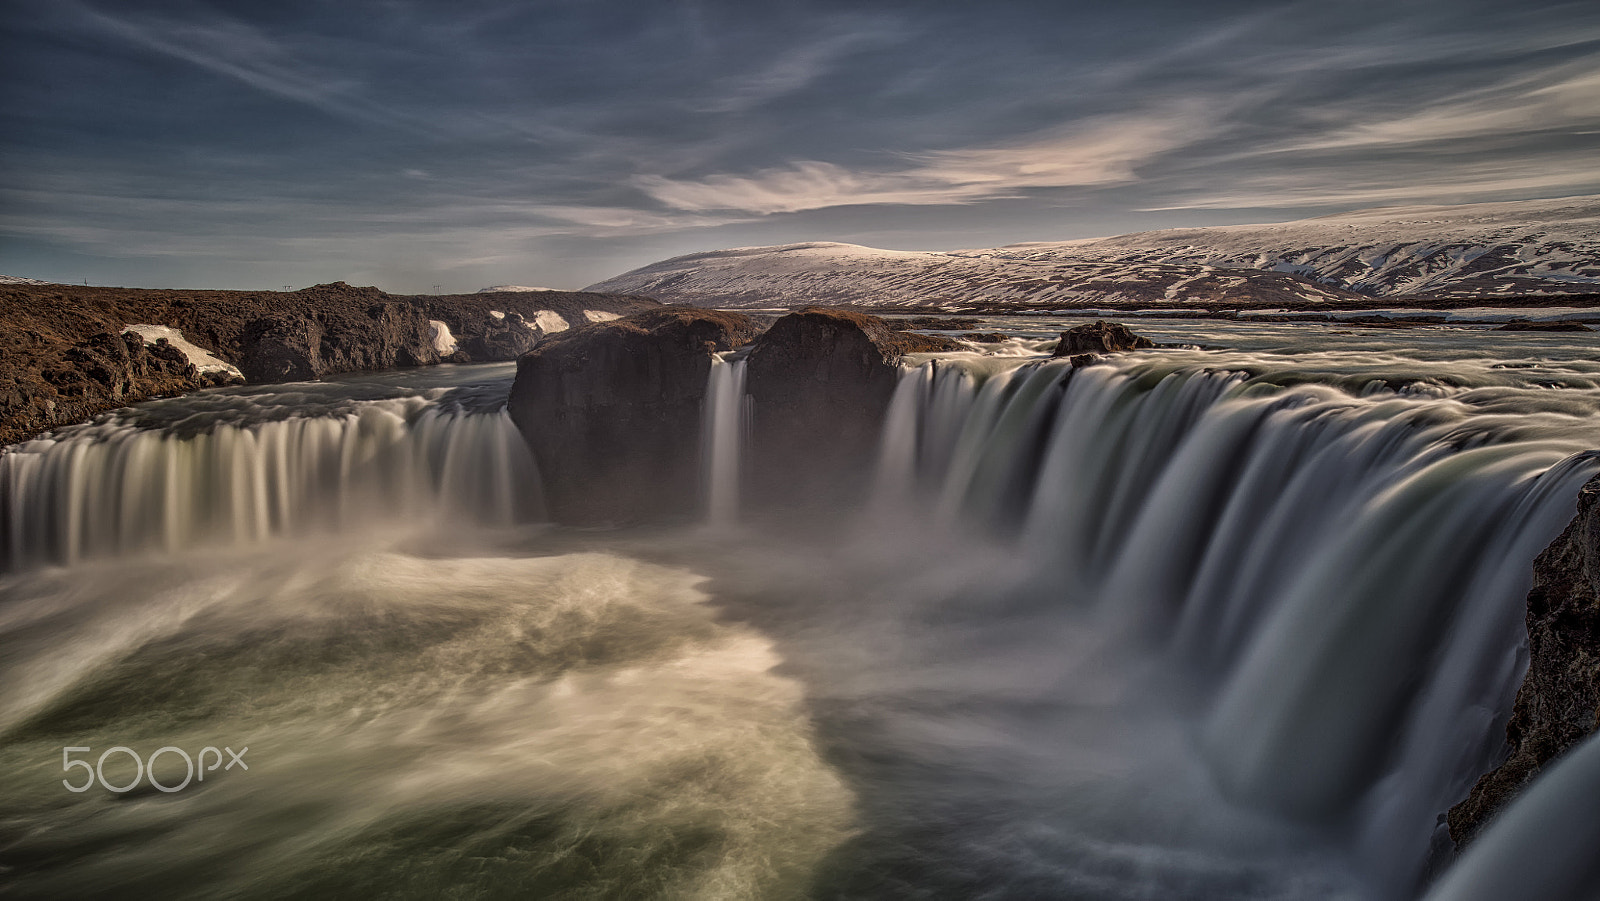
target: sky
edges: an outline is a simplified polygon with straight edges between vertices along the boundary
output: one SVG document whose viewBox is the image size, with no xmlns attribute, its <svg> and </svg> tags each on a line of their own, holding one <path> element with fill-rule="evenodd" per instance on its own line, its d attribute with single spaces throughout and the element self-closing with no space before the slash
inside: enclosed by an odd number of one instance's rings
<svg viewBox="0 0 1600 901">
<path fill-rule="evenodd" d="M 151 287 L 274 289 L 342 280 L 396 292 L 467 292 L 502 283 L 575 289 L 659 259 L 702 250 L 817 240 L 938 251 L 1096 236 L 1167 227 L 1279 221 L 1373 206 L 1525 199 L 1600 193 L 1600 3 L 1495 0 L 1007 2 L 772 0 L 452 0 L 249 0 L 2 0 L 0 21 L 0 273 L 64 282 Z"/>
</svg>

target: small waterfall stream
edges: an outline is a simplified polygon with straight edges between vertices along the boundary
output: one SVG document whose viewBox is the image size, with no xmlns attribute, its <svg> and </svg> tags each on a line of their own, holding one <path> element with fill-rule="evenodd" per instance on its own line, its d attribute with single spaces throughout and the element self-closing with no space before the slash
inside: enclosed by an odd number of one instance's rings
<svg viewBox="0 0 1600 901">
<path fill-rule="evenodd" d="M 716 529 L 733 526 L 738 520 L 742 451 L 748 420 L 745 390 L 745 359 L 729 359 L 732 354 L 714 354 L 708 380 L 702 431 L 702 447 L 707 523 Z"/>
</svg>

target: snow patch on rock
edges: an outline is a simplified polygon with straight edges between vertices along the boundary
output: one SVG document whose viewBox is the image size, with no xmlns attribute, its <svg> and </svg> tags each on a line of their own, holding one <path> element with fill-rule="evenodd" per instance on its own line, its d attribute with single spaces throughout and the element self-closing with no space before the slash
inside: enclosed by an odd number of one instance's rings
<svg viewBox="0 0 1600 901">
<path fill-rule="evenodd" d="M 586 309 L 581 312 L 591 322 L 602 322 L 614 320 L 621 318 L 620 314 L 605 311 L 591 310 Z"/>
<path fill-rule="evenodd" d="M 496 320 L 504 320 L 506 315 L 505 312 L 497 310 L 490 310 L 489 315 Z"/>
<path fill-rule="evenodd" d="M 534 324 L 543 332 L 548 334 L 567 330 L 570 326 L 566 319 L 554 311 L 548 310 L 540 310 L 534 314 Z"/>
<path fill-rule="evenodd" d="M 53 283 L 42 280 L 24 277 L 20 277 L 4 275 L 0 275 L 0 285 L 10 284 L 19 285 L 44 285 Z"/>
<path fill-rule="evenodd" d="M 153 345 L 160 339 L 166 339 L 169 344 L 183 353 L 197 370 L 203 373 L 218 372 L 225 373 L 242 380 L 243 376 L 239 369 L 184 338 L 180 330 L 168 326 L 145 324 L 129 324 L 123 330 L 123 334 L 132 333 L 138 335 L 146 344 Z"/>
<path fill-rule="evenodd" d="M 430 340 L 436 351 L 442 356 L 448 356 L 456 351 L 458 342 L 451 332 L 447 324 L 439 320 L 429 320 Z"/>
</svg>

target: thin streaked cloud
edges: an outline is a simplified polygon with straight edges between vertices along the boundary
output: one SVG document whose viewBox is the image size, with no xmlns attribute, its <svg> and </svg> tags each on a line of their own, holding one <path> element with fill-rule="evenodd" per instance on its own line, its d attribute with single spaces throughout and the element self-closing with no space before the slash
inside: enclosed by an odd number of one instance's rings
<svg viewBox="0 0 1600 901">
<path fill-rule="evenodd" d="M 689 182 L 653 175 L 636 177 L 634 184 L 670 209 L 698 211 L 739 211 L 761 215 L 857 205 L 949 205 L 1023 196 L 1022 189 L 1108 185 L 1137 181 L 1136 167 L 1207 132 L 1207 122 L 1196 112 L 1174 111 L 1167 115 L 1117 117 L 1091 122 L 1057 135 L 1035 136 L 1007 146 L 934 151 L 911 156 L 921 163 L 888 171 L 852 170 L 826 162 L 807 160 L 745 176 L 720 174 Z"/>
</svg>

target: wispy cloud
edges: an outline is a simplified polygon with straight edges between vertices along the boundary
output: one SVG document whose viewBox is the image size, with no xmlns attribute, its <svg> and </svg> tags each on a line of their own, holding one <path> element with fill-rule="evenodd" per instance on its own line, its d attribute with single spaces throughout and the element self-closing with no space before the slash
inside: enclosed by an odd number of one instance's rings
<svg viewBox="0 0 1600 901">
<path fill-rule="evenodd" d="M 744 112 L 779 98 L 799 92 L 834 71 L 840 62 L 851 55 L 872 47 L 892 43 L 904 37 L 904 31 L 852 19 L 835 24 L 828 34 L 785 50 L 755 71 L 732 74 L 717 80 L 711 98 L 691 104 L 691 108 L 701 112 L 728 113 Z"/>
<path fill-rule="evenodd" d="M 296 58 L 292 50 L 260 30 L 233 19 L 216 18 L 205 22 L 177 22 L 115 15 L 76 0 L 59 0 L 61 10 L 73 13 L 90 30 L 234 80 L 269 95 L 306 105 L 338 118 L 415 130 L 434 131 L 434 127 L 425 119 L 373 101 L 363 95 L 360 82 Z"/>
<path fill-rule="evenodd" d="M 909 166 L 881 171 L 854 170 L 825 161 L 802 161 L 745 175 L 719 174 L 693 180 L 651 175 L 634 178 L 635 185 L 668 208 L 693 211 L 740 211 L 761 215 L 857 205 L 928 205 L 959 204 L 1017 196 L 1028 189 L 1119 184 L 1137 180 L 1139 165 L 1206 135 L 1208 116 L 1197 106 L 1187 110 L 1102 118 L 1070 129 L 999 146 L 908 154 Z"/>
<path fill-rule="evenodd" d="M 1376 148 L 1492 136 L 1502 140 L 1514 136 L 1553 131 L 1591 131 L 1600 127 L 1600 67 L 1593 65 L 1568 66 L 1523 76 L 1463 96 L 1444 99 L 1398 116 L 1343 127 L 1277 148 L 1286 151 Z"/>
<path fill-rule="evenodd" d="M 1498 156 L 1457 162 L 1442 168 L 1424 154 L 1407 162 L 1390 161 L 1363 164 L 1357 160 L 1331 166 L 1293 166 L 1266 173 L 1238 172 L 1219 173 L 1203 191 L 1176 191 L 1145 207 L 1143 211 L 1190 209 L 1284 209 L 1314 207 L 1355 208 L 1396 203 L 1430 202 L 1445 203 L 1573 195 L 1600 191 L 1600 158 L 1590 151 L 1583 149 L 1563 152 L 1548 152 L 1512 162 Z"/>
</svg>

